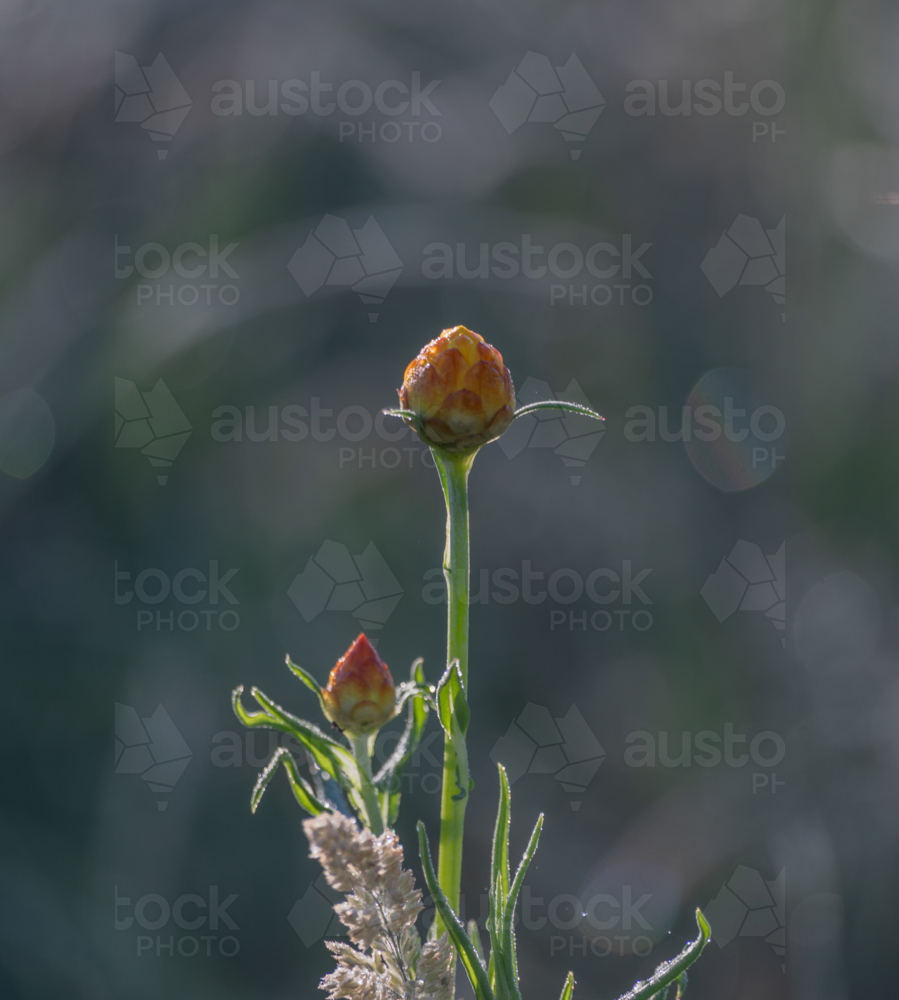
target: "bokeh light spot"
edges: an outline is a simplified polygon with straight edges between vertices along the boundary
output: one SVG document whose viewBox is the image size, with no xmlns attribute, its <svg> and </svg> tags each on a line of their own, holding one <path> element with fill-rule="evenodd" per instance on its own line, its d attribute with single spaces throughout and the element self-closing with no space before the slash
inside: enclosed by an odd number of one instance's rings
<svg viewBox="0 0 899 1000">
<path fill-rule="evenodd" d="M 683 412 L 680 430 L 688 456 L 699 474 L 718 489 L 729 492 L 745 490 L 763 483 L 784 461 L 786 454 L 786 419 L 784 413 L 768 400 L 762 400 L 742 371 L 724 367 L 707 372 L 696 384 L 689 395 Z"/>
</svg>

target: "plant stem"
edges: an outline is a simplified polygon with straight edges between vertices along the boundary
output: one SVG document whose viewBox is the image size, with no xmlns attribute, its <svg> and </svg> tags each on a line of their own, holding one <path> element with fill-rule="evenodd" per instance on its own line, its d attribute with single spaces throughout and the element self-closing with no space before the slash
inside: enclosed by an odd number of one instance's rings
<svg viewBox="0 0 899 1000">
<path fill-rule="evenodd" d="M 464 687 L 467 693 L 468 673 L 469 600 L 469 547 L 468 476 L 475 454 L 454 455 L 432 448 L 447 506 L 446 546 L 443 566 L 447 589 L 447 663 L 458 660 Z M 438 871 L 438 881 L 453 910 L 459 912 L 464 820 L 469 790 L 458 786 L 456 754 L 448 737 L 445 741 Z"/>
<path fill-rule="evenodd" d="M 362 795 L 368 817 L 370 831 L 376 836 L 383 833 L 383 822 L 378 798 L 372 781 L 371 756 L 373 739 L 372 735 L 353 735 L 349 737 L 352 746 L 354 758 L 362 776 Z"/>
</svg>

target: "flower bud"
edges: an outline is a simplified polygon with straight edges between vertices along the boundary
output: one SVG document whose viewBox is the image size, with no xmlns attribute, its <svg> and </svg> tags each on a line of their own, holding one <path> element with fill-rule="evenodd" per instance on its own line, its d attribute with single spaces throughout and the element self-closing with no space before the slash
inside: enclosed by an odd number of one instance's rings
<svg viewBox="0 0 899 1000">
<path fill-rule="evenodd" d="M 511 376 L 503 362 L 502 355 L 479 335 L 461 325 L 443 331 L 440 336 L 425 346 L 407 368 L 399 395 L 402 408 L 413 412 L 416 416 L 406 420 L 415 426 L 423 440 L 451 452 L 469 451 L 497 438 L 507 429 L 514 416 L 515 395 Z"/>
<path fill-rule="evenodd" d="M 389 670 L 362 632 L 331 671 L 327 686 L 322 692 L 325 714 L 341 730 L 352 735 L 365 734 L 375 731 L 396 715 L 396 689 Z"/>
</svg>

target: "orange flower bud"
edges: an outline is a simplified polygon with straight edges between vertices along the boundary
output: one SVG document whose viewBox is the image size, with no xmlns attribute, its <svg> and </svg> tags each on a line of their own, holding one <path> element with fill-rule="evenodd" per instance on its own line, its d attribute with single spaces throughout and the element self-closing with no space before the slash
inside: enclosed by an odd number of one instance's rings
<svg viewBox="0 0 899 1000">
<path fill-rule="evenodd" d="M 331 671 L 327 686 L 322 693 L 326 717 L 343 731 L 352 735 L 365 734 L 375 731 L 396 715 L 396 689 L 389 670 L 362 632 Z"/>
<path fill-rule="evenodd" d="M 425 442 L 452 452 L 469 451 L 499 437 L 513 420 L 515 396 L 511 375 L 503 363 L 502 355 L 479 335 L 461 325 L 443 331 L 440 336 L 425 346 L 407 368 L 399 395 L 402 408 L 416 413 L 415 425 Z"/>
</svg>

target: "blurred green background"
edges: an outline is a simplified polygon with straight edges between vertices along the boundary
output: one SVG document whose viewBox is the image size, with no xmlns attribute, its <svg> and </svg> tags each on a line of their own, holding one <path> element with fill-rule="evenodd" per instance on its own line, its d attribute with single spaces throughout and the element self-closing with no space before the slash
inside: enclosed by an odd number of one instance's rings
<svg viewBox="0 0 899 1000">
<path fill-rule="evenodd" d="M 315 719 L 317 706 L 282 664 L 286 652 L 322 679 L 363 626 L 399 680 L 419 654 L 432 680 L 441 672 L 445 619 L 437 588 L 445 519 L 437 477 L 410 431 L 376 421 L 418 349 L 445 327 L 465 323 L 501 350 L 521 394 L 578 393 L 607 417 L 601 441 L 553 417 L 481 452 L 472 475 L 471 796 L 464 885 L 467 915 L 477 917 L 486 882 L 498 758 L 513 757 L 513 849 L 520 851 L 538 811 L 548 813 L 519 939 L 525 997 L 555 996 L 573 967 L 581 1000 L 616 996 L 684 944 L 696 905 L 710 908 L 717 938 L 689 978 L 694 1000 L 840 1000 L 890 994 L 896 981 L 899 674 L 896 657 L 896 263 L 899 253 L 897 14 L 893 5 L 733 0 L 424 5 L 402 2 L 7 2 L 0 12 L 0 471 L 0 652 L 4 669 L 0 835 L 0 995 L 12 998 L 310 998 L 328 968 L 328 913 L 286 783 L 277 780 L 252 818 L 249 791 L 273 744 L 241 730 L 228 705 L 235 684 L 256 684 L 289 709 Z M 436 835 L 439 738 L 435 735 L 409 773 L 399 826 L 406 842 L 419 815 Z M 562 756 L 598 761 L 579 788 L 557 777 Z M 765 759 L 730 763 L 696 749 L 708 737 Z M 591 735 L 578 751 L 555 726 L 574 707 Z M 782 219 L 789 245 L 790 295 L 783 287 Z M 627 753 L 652 741 L 654 767 Z M 363 247 L 370 218 L 381 235 Z M 207 594 L 212 572 L 227 589 Z"/>
</svg>

